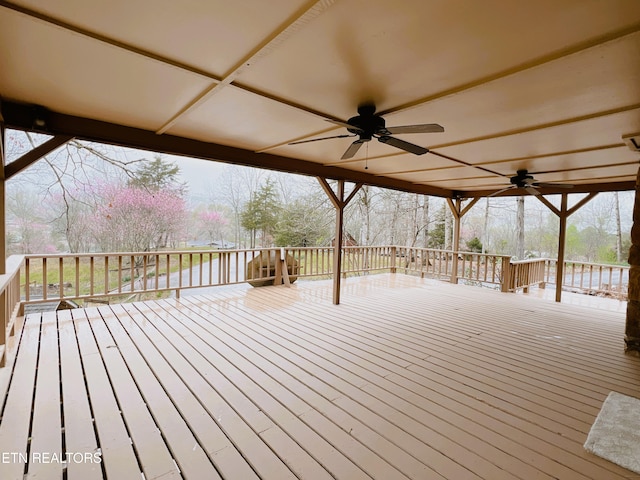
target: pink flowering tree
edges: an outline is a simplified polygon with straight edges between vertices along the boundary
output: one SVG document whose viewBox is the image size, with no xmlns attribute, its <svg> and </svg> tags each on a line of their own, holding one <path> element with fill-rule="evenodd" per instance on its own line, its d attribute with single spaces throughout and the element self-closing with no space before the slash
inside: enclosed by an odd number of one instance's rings
<svg viewBox="0 0 640 480">
<path fill-rule="evenodd" d="M 224 245 L 223 234 L 223 228 L 228 224 L 228 220 L 224 217 L 222 213 L 217 211 L 204 211 L 199 213 L 197 217 L 198 229 L 200 235 L 206 237 L 209 243 L 213 244 L 216 240 L 220 240 L 221 244 Z"/>
<path fill-rule="evenodd" d="M 184 227 L 185 211 L 185 202 L 178 192 L 170 190 L 151 191 L 142 187 L 106 185 L 100 188 L 99 201 L 95 210 L 92 228 L 95 239 L 102 251 L 123 251 L 140 252 L 149 251 L 165 246 L 173 240 L 179 239 Z"/>
</svg>

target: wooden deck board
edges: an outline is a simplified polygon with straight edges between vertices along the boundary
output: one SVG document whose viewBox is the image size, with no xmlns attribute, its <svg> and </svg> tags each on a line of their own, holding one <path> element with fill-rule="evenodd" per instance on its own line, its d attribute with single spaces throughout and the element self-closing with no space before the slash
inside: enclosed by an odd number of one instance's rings
<svg viewBox="0 0 640 480">
<path fill-rule="evenodd" d="M 268 364 L 268 359 L 264 357 L 253 356 L 254 364 L 237 357 L 235 350 L 242 351 L 247 351 L 246 356 L 252 353 L 246 346 L 227 336 L 225 332 L 219 332 L 215 334 L 226 338 L 228 346 L 215 342 L 212 347 L 232 358 L 235 364 L 247 372 L 253 371 L 252 377 L 259 381 L 261 385 L 271 393 L 275 394 L 286 407 L 293 413 L 300 416 L 313 407 L 328 418 L 339 418 L 334 422 L 343 425 L 349 422 L 359 429 L 367 429 L 366 425 L 358 423 L 354 416 L 346 416 L 336 408 L 331 402 L 319 395 L 312 389 L 298 379 L 288 375 L 282 368 L 270 370 L 273 377 L 263 372 Z M 378 437 L 374 434 L 370 434 L 373 441 L 378 444 L 378 450 L 382 452 L 381 456 L 404 456 L 404 462 L 390 462 L 397 464 L 404 464 L 404 469 L 414 469 L 413 476 L 420 472 L 425 473 L 425 466 L 418 463 L 392 444 L 385 445 L 385 439 Z M 306 401 L 303 408 L 300 408 L 300 399 Z M 204 337 L 207 333 L 205 329 L 200 335 Z M 341 439 L 333 439 L 337 444 Z M 190 318 L 196 322 L 195 317 Z"/>
<path fill-rule="evenodd" d="M 202 354 L 189 348 L 182 337 L 178 337 L 170 328 L 163 319 L 154 314 L 152 310 L 143 307 L 143 318 L 133 317 L 139 327 L 143 328 L 151 340 L 189 387 L 223 431 L 226 436 L 258 475 L 268 478 L 293 478 L 292 474 L 282 461 L 258 435 L 274 425 L 246 396 L 239 392 L 231 382 L 213 368 Z M 226 454 L 228 443 L 222 442 L 215 447 L 214 452 Z M 187 351 L 192 355 L 184 355 Z"/>
<path fill-rule="evenodd" d="M 306 318 L 309 318 L 309 310 L 305 310 L 305 312 L 308 314 L 304 317 Z M 289 328 L 295 328 L 295 327 L 294 323 L 293 323 L 289 325 Z M 586 469 L 588 470 L 592 467 L 588 466 L 587 467 Z M 369 311 L 366 313 L 370 314 L 373 313 Z M 463 378 L 462 382 L 464 385 L 464 381 L 465 381 Z M 483 388 L 483 386 L 478 387 L 481 388 Z M 316 320 L 321 320 L 319 319 L 313 319 Z M 583 454 L 582 452 L 581 450 L 581 454 Z M 339 307 L 342 308 L 343 306 Z M 371 317 L 366 317 L 369 318 Z M 551 424 L 550 427 L 552 426 Z M 567 473 L 566 471 L 565 474 Z M 563 478 L 562 476 L 561 478 Z M 636 391 L 637 393 L 637 390 Z M 566 415 L 566 412 L 565 413 Z M 595 417 L 595 414 L 594 415 Z"/>
<path fill-rule="evenodd" d="M 331 282 L 299 282 L 289 287 L 270 287 L 243 291 L 226 289 L 180 299 L 108 306 L 27 317 L 18 346 L 15 362 L 0 373 L 8 384 L 0 430 L 0 452 L 62 450 L 102 454 L 103 464 L 70 462 L 66 467 L 67 478 L 143 478 L 236 479 L 442 479 L 640 480 L 640 476 L 586 452 L 582 445 L 604 399 L 611 390 L 640 397 L 640 360 L 623 355 L 624 315 L 469 287 L 434 282 L 401 275 L 380 275 L 345 281 L 340 307 L 331 304 Z M 0 462 L 0 478 L 61 478 L 64 466 L 31 462 Z"/>
<path fill-rule="evenodd" d="M 210 461 L 167 394 L 147 364 L 144 358 L 118 321 L 109 321 L 116 316 L 108 308 L 99 308 L 104 320 L 104 326 L 108 323 L 110 332 L 139 389 L 142 396 L 160 430 L 183 476 L 190 479 L 209 478 L 213 480 L 221 478 L 217 471 Z"/>
<path fill-rule="evenodd" d="M 234 384 L 256 403 L 260 410 L 269 416 L 275 428 L 268 430 L 277 430 L 286 426 L 294 438 L 298 435 L 305 435 L 307 439 L 312 439 L 309 444 L 311 452 L 324 451 L 324 457 L 328 460 L 327 464 L 341 463 L 342 459 L 336 458 L 338 453 L 317 435 L 314 439 L 311 431 L 298 418 L 312 408 L 293 393 L 261 371 L 259 367 L 248 362 L 243 357 L 203 330 L 186 329 L 188 323 L 192 329 L 199 325 L 192 316 L 186 316 L 180 311 L 174 317 L 180 325 L 173 324 L 182 337 L 190 340 L 192 346 L 202 353 L 228 378 L 233 380 Z M 282 460 L 289 464 L 294 472 L 302 469 L 309 471 L 321 466 L 313 461 L 307 452 L 296 444 L 292 444 L 291 449 L 283 450 L 287 457 Z M 157 309 L 159 304 L 150 304 L 148 308 Z M 322 478 L 323 473 L 318 470 L 317 478 Z M 296 468 L 296 462 L 301 462 L 300 468 Z M 354 468 L 353 475 L 357 474 Z"/>
<path fill-rule="evenodd" d="M 127 479 L 139 479 L 141 470 L 128 432 L 101 356 L 90 326 L 90 318 L 87 314 L 97 315 L 97 309 L 73 311 L 73 317 L 83 366 L 99 442 L 102 461 L 107 477 Z"/>
<path fill-rule="evenodd" d="M 98 448 L 92 418 L 92 414 L 84 378 L 83 370 L 72 317 L 69 309 L 58 312 L 58 331 L 60 346 L 60 367 L 62 380 L 62 398 L 65 432 L 65 446 L 66 452 L 83 454 L 87 453 L 96 455 Z M 67 480 L 89 480 L 103 478 L 103 473 L 100 463 L 84 461 L 84 456 L 82 461 L 70 461 L 67 466 Z"/>
<path fill-rule="evenodd" d="M 544 475 L 538 470 L 533 469 L 528 465 L 518 461 L 516 456 L 506 456 L 503 460 L 512 472 L 520 472 L 526 474 L 527 478 L 553 478 Z M 432 417 L 423 423 L 426 425 L 438 425 L 437 431 L 431 431 L 429 436 L 432 443 L 438 443 L 433 437 L 442 437 L 438 432 L 446 431 L 448 426 L 450 431 L 452 427 L 438 418 Z M 459 452 L 457 457 L 462 463 L 469 462 L 469 459 L 475 459 L 476 463 L 472 467 L 474 471 L 478 470 L 479 465 L 482 461 L 477 459 L 473 449 L 462 449 L 458 448 Z M 281 315 L 277 322 L 284 322 L 288 320 L 287 327 L 287 333 L 292 332 L 305 321 L 302 319 L 285 319 L 285 315 Z M 439 447 L 449 456 L 456 455 L 455 451 L 458 446 L 447 441 L 446 436 L 440 439 L 440 445 L 446 445 Z M 492 471 L 486 465 L 483 474 L 488 478 L 503 478 L 505 472 L 501 471 Z M 404 423 L 404 428 L 416 430 L 416 426 L 415 419 L 407 419 Z M 320 351 L 328 349 L 318 342 L 318 337 L 322 336 L 322 332 L 316 331 L 313 336 Z M 502 453 L 499 449 L 491 447 L 490 445 L 485 445 L 485 450 L 493 448 L 493 458 L 501 457 Z M 476 438 L 471 438 L 468 444 L 476 445 L 478 438 L 483 438 L 479 434 Z M 383 379 L 379 378 L 371 378 L 371 383 L 376 384 L 380 383 Z M 510 445 L 509 448 L 517 454 L 519 445 Z M 545 461 L 544 456 L 536 459 L 537 463 Z M 350 411 L 358 413 L 360 410 L 356 408 L 351 408 Z M 401 400 L 401 396 L 396 396 L 396 403 Z M 466 432 L 462 431 L 457 434 L 464 436 Z M 386 415 L 389 416 L 388 410 L 384 410 Z M 461 473 L 457 473 L 456 477 L 460 478 Z M 451 470 L 447 473 L 453 477 Z M 404 368 L 401 364 L 400 371 Z M 356 345 L 353 342 L 349 345 Z M 407 448 L 411 451 L 411 446 Z M 334 346 L 338 344 L 331 344 Z"/>
<path fill-rule="evenodd" d="M 146 478 L 162 478 L 173 479 L 179 477 L 178 469 L 155 421 L 148 408 L 146 403 L 137 386 L 135 377 L 131 373 L 120 352 L 121 346 L 116 344 L 105 324 L 103 318 L 96 318 L 90 323 L 112 386 L 115 394 L 132 442 L 135 446 L 137 456 Z M 102 317 L 103 312 L 99 310 Z"/>
<path fill-rule="evenodd" d="M 34 315 L 26 317 L 9 387 L 5 403 L 0 431 L 0 454 L 7 454 L 11 457 L 4 461 L 0 462 L 0 478 L 10 480 L 22 480 L 28 453 L 28 442 L 30 431 L 31 414 L 37 362 L 41 315 Z"/>
<path fill-rule="evenodd" d="M 348 371 L 337 364 L 328 362 L 310 350 L 303 351 L 285 339 L 280 343 L 265 341 L 270 332 L 264 330 L 266 324 L 262 323 L 255 329 L 262 329 L 258 334 L 258 338 L 266 345 L 261 348 L 260 342 L 252 342 L 248 347 L 251 352 L 266 351 L 265 358 L 269 356 L 269 352 L 277 352 L 281 355 L 286 355 L 291 361 L 286 364 L 290 372 L 290 365 L 304 366 L 313 375 L 296 374 L 297 378 L 311 379 L 311 383 L 317 389 L 317 379 L 324 380 L 327 387 L 331 385 L 342 390 L 336 395 L 334 387 L 330 399 L 335 402 L 346 393 L 363 393 L 358 389 L 364 387 L 369 381 L 376 382 L 383 381 L 382 377 L 377 377 L 365 380 L 354 375 L 349 375 Z M 416 457 L 421 458 L 428 455 L 431 463 L 436 467 L 436 471 L 444 471 L 451 475 L 455 474 L 455 478 L 468 478 L 472 471 L 461 468 L 449 459 L 453 452 L 449 449 L 446 455 L 436 451 L 427 445 L 414 441 L 409 450 L 413 450 Z M 366 417 L 367 413 L 366 409 L 361 408 L 345 409 L 359 416 L 364 415 L 367 420 L 367 424 L 378 424 L 378 429 L 382 419 L 378 417 L 376 421 Z M 236 328 L 245 321 L 234 315 L 230 320 L 225 330 Z M 344 381 L 338 376 L 332 373 L 338 371 L 342 374 L 346 373 L 349 381 Z M 394 425 L 387 425 L 380 429 L 388 435 Z M 494 478 L 501 478 L 497 472 L 493 471 Z M 437 437 L 438 433 L 432 430 L 430 434 Z M 246 320 L 249 326 L 253 323 L 250 318 Z M 302 352 L 300 354 L 291 353 L 287 355 L 288 351 Z M 305 359 L 305 355 L 312 358 L 312 362 Z M 278 363 L 283 364 L 283 359 L 278 359 Z M 317 367 L 324 364 L 325 369 Z M 271 350 L 267 349 L 267 345 L 272 346 Z M 216 315 L 216 321 L 222 318 Z M 264 360 L 259 364 L 264 365 Z M 464 453 L 469 456 L 469 451 Z M 408 422 L 412 427 L 412 422 Z M 431 472 L 431 476 L 436 474 Z"/>
<path fill-rule="evenodd" d="M 192 449 L 196 451 L 202 449 L 222 475 L 246 479 L 258 478 L 235 447 L 227 437 L 194 393 L 178 374 L 163 355 L 167 354 L 170 359 L 170 352 L 165 350 L 161 353 L 137 324 L 135 319 L 143 317 L 138 310 L 127 305 L 116 305 L 110 308 L 118 315 L 120 325 L 135 344 L 166 392 L 169 399 L 175 406 L 185 420 L 186 424 L 197 440 Z"/>
<path fill-rule="evenodd" d="M 30 454 L 35 461 L 30 462 L 26 479 L 40 478 L 61 479 L 63 468 L 61 427 L 61 409 L 57 319 L 55 312 L 46 312 L 42 315 L 39 353 L 32 420 Z"/>
</svg>

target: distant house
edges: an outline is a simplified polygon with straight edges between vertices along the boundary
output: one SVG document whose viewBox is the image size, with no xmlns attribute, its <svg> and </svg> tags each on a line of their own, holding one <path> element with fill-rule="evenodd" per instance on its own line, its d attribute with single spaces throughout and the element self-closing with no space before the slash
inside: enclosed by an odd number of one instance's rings
<svg viewBox="0 0 640 480">
<path fill-rule="evenodd" d="M 342 245 L 345 246 L 356 246 L 359 244 L 358 243 L 354 237 L 349 233 L 348 232 L 344 232 Z M 333 237 L 330 241 L 330 246 L 333 247 L 335 246 L 335 237 Z"/>
</svg>

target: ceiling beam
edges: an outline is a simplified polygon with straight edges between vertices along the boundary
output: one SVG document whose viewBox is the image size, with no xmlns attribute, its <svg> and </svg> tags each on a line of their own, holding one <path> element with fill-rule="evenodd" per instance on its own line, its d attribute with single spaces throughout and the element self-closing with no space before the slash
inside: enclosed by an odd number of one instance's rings
<svg viewBox="0 0 640 480">
<path fill-rule="evenodd" d="M 208 87 L 188 103 L 161 127 L 156 133 L 163 134 L 184 116 L 205 102 L 215 94 L 229 85 L 244 71 L 251 67 L 298 31 L 302 27 L 321 14 L 333 4 L 335 0 L 315 0 L 304 7 L 268 36 L 265 40 L 246 56 L 239 60 L 233 68 L 225 74 L 223 79 L 214 85 Z"/>
<path fill-rule="evenodd" d="M 540 187 L 536 188 L 541 195 L 559 195 L 565 193 L 580 193 L 603 192 L 628 191 L 635 189 L 635 180 L 630 180 L 626 181 L 612 182 L 589 184 L 579 184 L 570 189 L 562 188 Z M 495 198 L 502 197 L 508 197 L 528 195 L 525 189 L 511 189 L 495 196 L 496 189 L 493 190 L 461 191 L 457 191 L 453 193 L 461 198 L 466 198 L 487 197 L 491 195 Z"/>
<path fill-rule="evenodd" d="M 372 174 L 319 164 L 314 162 L 264 153 L 170 135 L 158 135 L 151 131 L 53 112 L 14 102 L 4 101 L 1 106 L 7 128 L 11 128 L 50 134 L 72 136 L 79 139 L 140 149 L 154 152 L 184 156 L 247 166 L 359 183 L 403 191 L 442 197 L 450 197 L 454 194 L 452 190 L 386 177 L 380 177 Z M 46 126 L 40 130 L 34 129 L 36 116 Z"/>
<path fill-rule="evenodd" d="M 621 148 L 627 146 L 622 142 L 619 143 L 611 144 L 567 150 L 555 151 L 518 157 L 507 158 L 498 160 L 491 160 L 477 163 L 477 165 L 487 166 L 488 165 L 496 165 L 519 161 L 523 161 L 570 155 L 581 154 L 579 153 L 601 152 L 608 150 Z"/>
<path fill-rule="evenodd" d="M 222 78 L 204 70 L 100 34 L 51 16 L 5 0 L 0 0 L 0 6 L 92 39 L 201 76 L 212 80 L 214 83 L 189 103 L 162 126 L 158 133 L 164 133 L 183 115 L 209 97 L 217 88 L 229 85 L 324 119 L 341 120 L 330 115 L 249 87 L 234 81 L 242 70 L 267 53 L 313 18 L 328 8 L 336 0 L 325 0 L 311 1 L 245 58 L 240 60 L 235 67 Z M 379 112 L 381 116 L 403 111 L 454 95 L 562 58 L 640 32 L 640 23 L 635 23 L 626 27 L 573 45 L 542 56 L 508 69 L 480 78 L 468 83 Z M 484 138 L 476 138 L 454 143 L 434 146 L 433 148 L 439 148 L 477 141 Z M 277 145 L 264 147 L 260 152 L 266 151 L 290 142 L 283 142 Z M 510 132 L 495 134 L 499 136 L 515 134 Z M 543 126 L 537 126 L 532 129 L 547 128 Z M 311 133 L 303 138 L 316 135 Z M 493 135 L 486 138 L 495 138 Z"/>
<path fill-rule="evenodd" d="M 521 134 L 544 129 L 567 125 L 580 122 L 622 113 L 640 109 L 640 104 L 634 104 L 598 112 L 594 112 L 577 117 L 567 118 L 561 120 L 504 131 L 491 134 L 457 141 L 444 144 L 434 145 L 429 148 L 434 149 L 445 148 L 494 139 Z"/>
<path fill-rule="evenodd" d="M 5 8 L 63 29 L 92 39 L 106 44 L 159 62 L 164 64 L 173 66 L 185 71 L 191 72 L 216 82 L 221 80 L 219 78 L 210 73 L 190 65 L 157 54 L 114 39 L 89 30 L 28 8 L 5 0 L 0 0 L 0 6 Z"/>
<path fill-rule="evenodd" d="M 556 51 L 516 66 L 475 80 L 435 94 L 408 102 L 404 104 L 378 112 L 382 116 L 398 113 L 428 104 L 488 84 L 492 82 L 563 58 L 610 42 L 640 32 L 640 23 L 636 23 L 629 26 Z M 452 143 L 440 145 L 435 145 L 431 148 L 442 148 L 492 138 L 515 134 L 547 127 L 543 125 L 527 128 L 519 132 L 515 131 L 503 133 L 498 133 L 484 137 L 464 140 Z M 264 147 L 262 151 L 267 151 L 286 144 L 290 142 L 313 137 L 335 129 L 326 129 L 274 145 Z M 320 112 L 308 110 L 303 105 L 296 105 L 301 109 L 327 119 L 339 120 Z M 640 107 L 636 105 L 631 107 L 623 107 L 623 111 Z M 256 95 L 267 96 L 258 91 L 251 90 Z M 245 89 L 241 84 L 233 83 L 237 87 Z M 276 101 L 281 101 L 277 98 L 271 96 L 270 98 Z"/>
<path fill-rule="evenodd" d="M 555 51 L 515 66 L 438 93 L 423 98 L 408 102 L 402 105 L 379 112 L 380 116 L 408 110 L 418 106 L 422 106 L 431 102 L 455 95 L 492 82 L 560 59 L 613 41 L 640 32 L 640 23 L 635 23 L 626 27 Z"/>
<path fill-rule="evenodd" d="M 223 82 L 225 78 L 229 79 L 231 72 L 224 77 L 217 76 L 212 73 L 176 60 L 109 37 L 26 7 L 4 0 L 0 0 L 0 6 L 13 11 L 88 38 L 170 66 L 199 75 L 212 81 L 213 85 L 208 88 L 214 88 L 215 84 Z M 234 87 L 260 97 L 271 100 L 289 107 L 323 119 L 342 120 L 327 114 L 256 89 L 251 87 L 233 82 L 229 84 Z M 332 4 L 336 0 L 321 0 L 313 3 L 312 7 L 303 7 L 304 11 L 308 10 L 313 13 Z M 307 14 L 304 18 L 308 21 L 311 18 Z"/>
<path fill-rule="evenodd" d="M 249 150 L 169 135 L 158 135 L 150 131 L 48 111 L 31 106 L 8 101 L 3 101 L 0 105 L 2 109 L 1 113 L 8 128 L 51 134 L 57 136 L 70 136 L 79 139 L 140 149 L 154 152 L 184 156 L 260 168 L 353 182 L 396 190 L 448 198 L 467 198 L 484 197 L 495 194 L 495 189 L 474 191 L 456 190 L 426 185 L 323 164 L 265 153 L 257 153 Z M 574 186 L 570 193 L 580 193 L 633 190 L 635 186 L 634 180 Z M 539 188 L 540 193 L 546 195 L 567 193 L 566 189 L 545 188 Z M 509 190 L 497 196 L 516 196 L 524 194 L 517 189 Z M 46 128 L 39 130 L 34 127 L 36 118 L 45 122 Z"/>
</svg>

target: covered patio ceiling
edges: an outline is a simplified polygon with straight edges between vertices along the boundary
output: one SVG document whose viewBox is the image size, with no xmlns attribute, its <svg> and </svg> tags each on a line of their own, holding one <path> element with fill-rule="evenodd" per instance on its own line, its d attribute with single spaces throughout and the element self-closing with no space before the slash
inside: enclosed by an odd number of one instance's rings
<svg viewBox="0 0 640 480">
<path fill-rule="evenodd" d="M 640 11 L 637 0 L 495 0 L 479 2 L 466 0 L 319 0 L 261 0 L 189 2 L 164 1 L 0 0 L 0 98 L 4 125 L 170 153 L 350 181 L 448 197 L 481 197 L 508 187 L 517 170 L 525 169 L 540 182 L 571 183 L 575 188 L 543 187 L 541 193 L 583 192 L 633 189 L 639 157 L 622 137 L 640 133 Z M 375 140 L 364 144 L 352 159 L 340 159 L 354 138 L 343 138 L 293 145 L 289 142 L 347 134 L 347 129 L 330 121 L 347 121 L 365 102 L 373 102 L 390 127 L 438 122 L 446 132 L 393 135 L 431 150 L 418 156 Z M 504 194 L 523 194 L 519 188 Z"/>
</svg>

